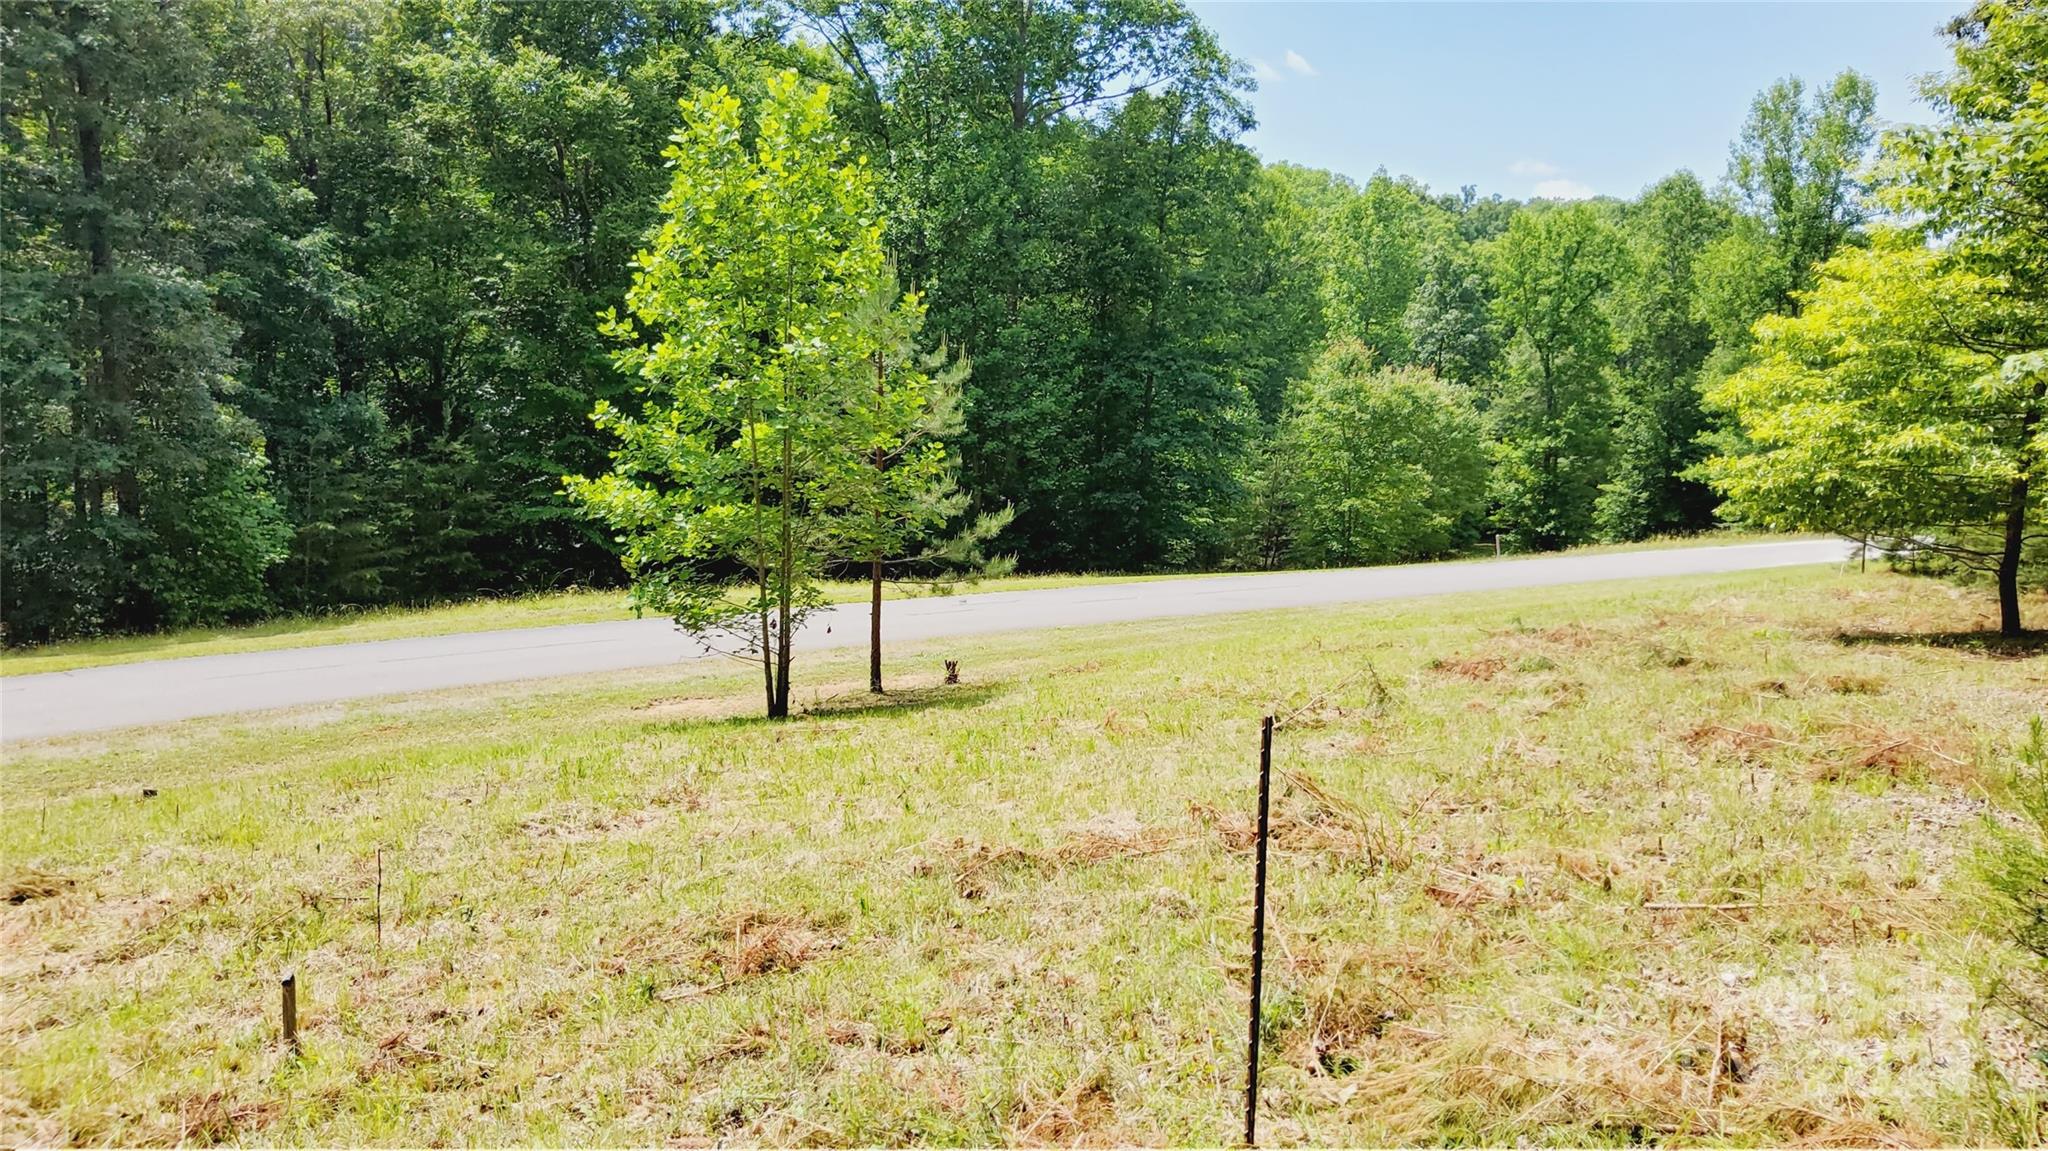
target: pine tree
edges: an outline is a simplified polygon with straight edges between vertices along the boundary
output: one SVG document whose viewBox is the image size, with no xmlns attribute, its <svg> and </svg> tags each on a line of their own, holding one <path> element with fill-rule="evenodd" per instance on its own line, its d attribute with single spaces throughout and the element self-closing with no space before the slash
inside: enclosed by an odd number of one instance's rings
<svg viewBox="0 0 2048 1151">
<path fill-rule="evenodd" d="M 934 538 L 968 512 L 969 498 L 958 486 L 958 462 L 949 442 L 962 429 L 961 386 L 971 371 L 965 357 L 949 355 L 944 346 L 926 353 L 917 346 L 925 318 L 924 300 L 915 294 L 903 296 L 892 268 L 863 302 L 854 320 L 869 351 L 857 367 L 859 378 L 849 390 L 852 433 L 865 449 L 866 470 L 855 470 L 847 479 L 849 502 L 842 547 L 848 559 L 865 560 L 871 592 L 870 691 L 883 692 L 882 614 L 884 585 L 891 565 L 904 575 L 922 575 L 926 584 L 1002 573 L 1009 561 L 988 559 L 983 550 L 1011 521 L 1009 508 L 975 515 L 948 536 Z"/>
</svg>

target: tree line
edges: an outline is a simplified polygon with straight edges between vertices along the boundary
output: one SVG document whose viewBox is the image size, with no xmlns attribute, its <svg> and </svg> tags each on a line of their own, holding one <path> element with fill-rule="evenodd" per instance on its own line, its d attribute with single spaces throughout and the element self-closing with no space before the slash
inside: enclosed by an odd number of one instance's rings
<svg viewBox="0 0 2048 1151">
<path fill-rule="evenodd" d="M 1893 269 L 1980 249 L 1897 239 L 1871 217 L 1889 209 L 1948 233 L 1991 229 L 1961 193 L 1935 194 L 1964 165 L 1948 152 L 1907 173 L 1912 150 L 1969 149 L 1969 116 L 1998 118 L 2002 90 L 1945 104 L 1951 126 L 1888 143 L 1876 169 L 1872 87 L 1853 72 L 1814 88 L 1789 78 L 1758 95 L 1718 179 L 1677 172 L 1628 201 L 1527 202 L 1260 162 L 1243 144 L 1252 79 L 1187 9 L 1169 0 L 968 4 L 950 0 L 491 2 L 487 0 L 58 0 L 6 7 L 0 45 L 0 609 L 8 641 L 621 580 L 622 554 L 644 586 L 699 545 L 672 539 L 647 552 L 651 505 L 618 485 L 620 459 L 691 430 L 643 417 L 664 330 L 725 288 L 642 289 L 651 266 L 692 267 L 670 231 L 686 208 L 677 140 L 722 123 L 734 164 L 811 91 L 839 157 L 817 172 L 818 211 L 850 228 L 781 273 L 845 287 L 816 346 L 875 363 L 877 403 L 861 434 L 882 466 L 800 495 L 837 517 L 800 551 L 860 571 L 921 571 L 995 552 L 1031 569 L 1135 570 L 1370 563 L 1452 553 L 1492 534 L 1527 550 L 1703 530 L 1720 520 L 1926 535 L 1847 486 L 1817 507 L 1771 416 L 1842 317 L 1814 301 L 1853 279 L 1856 260 Z M 728 459 L 785 392 L 698 419 L 696 472 L 636 480 L 655 501 L 708 476 L 779 493 L 730 506 L 793 506 L 798 473 Z M 1963 285 L 1999 324 L 1943 385 L 1967 393 L 1985 365 L 2040 344 L 2002 285 L 2040 249 L 2025 235 Z M 731 321 L 721 364 L 767 355 L 766 329 Z M 1981 516 L 1936 529 L 1961 558 L 1986 557 Z M 733 618 L 679 584 L 660 605 L 686 619 Z M 2005 16 L 1990 4 L 1955 36 L 1961 62 Z M 800 451 L 802 427 L 762 425 L 779 450 Z M 1988 489 L 2004 474 L 1979 451 L 1963 464 Z M 776 323 L 811 323 L 788 283 Z M 2026 185 L 2007 223 L 2033 228 Z M 1952 312 L 1926 306 L 1923 337 Z"/>
</svg>

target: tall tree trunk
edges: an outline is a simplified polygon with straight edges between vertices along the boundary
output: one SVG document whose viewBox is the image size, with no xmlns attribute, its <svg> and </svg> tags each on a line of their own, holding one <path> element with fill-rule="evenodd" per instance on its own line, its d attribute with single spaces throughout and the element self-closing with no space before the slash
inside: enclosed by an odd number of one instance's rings
<svg viewBox="0 0 2048 1151">
<path fill-rule="evenodd" d="M 93 316 L 96 363 L 87 376 L 89 427 L 79 429 L 111 449 L 116 515 L 139 527 L 129 538 L 139 535 L 141 494 L 133 447 L 133 388 L 121 357 L 119 308 L 113 283 L 111 238 L 104 184 L 104 121 L 109 98 L 87 61 L 83 46 L 74 49 L 71 68 L 75 96 L 74 129 L 84 206 L 79 218 L 79 240 L 87 255 L 88 273 L 83 293 Z M 102 477 L 95 469 L 83 473 L 83 501 L 95 518 L 102 512 L 104 489 Z M 123 626 L 140 627 L 150 623 L 144 603 L 129 597 L 118 615 Z M 81 4 L 72 10 L 68 29 L 76 45 L 87 39 L 89 10 Z"/>
<path fill-rule="evenodd" d="M 1031 108 L 1028 90 L 1028 52 L 1030 25 L 1033 14 L 1033 0 L 1022 0 L 1019 9 L 1014 42 L 1015 55 L 1010 103 L 1013 130 L 1022 130 L 1028 122 Z"/>
<path fill-rule="evenodd" d="M 2035 433 L 2043 417 L 2044 406 L 2048 406 L 2048 376 L 2035 382 L 2030 402 L 2025 408 L 2020 421 L 2016 457 L 2016 474 L 2009 492 L 2005 521 L 2004 545 L 1997 572 L 2002 636 L 2018 637 L 2022 632 L 2019 592 L 2019 571 L 2023 548 L 2031 477 L 2039 462 L 2033 449 Z"/>
<path fill-rule="evenodd" d="M 2004 545 L 1997 571 L 1997 580 L 2000 605 L 2000 632 L 2003 636 L 2016 637 L 2022 634 L 2022 627 L 2018 587 L 2029 483 L 2024 473 L 2012 483 L 2006 517 Z"/>
<path fill-rule="evenodd" d="M 877 694 L 883 693 L 882 662 L 883 559 L 881 544 L 877 542 L 870 564 L 871 596 L 870 673 L 870 692 Z M 886 370 L 884 353 L 878 348 L 873 359 L 876 376 L 877 422 L 881 421 L 886 401 Z M 888 461 L 886 451 L 879 445 L 872 450 L 871 461 L 878 473 L 886 470 Z M 878 500 L 875 517 L 878 542 L 880 537 L 882 514 Z M 876 482 L 879 490 L 881 482 L 879 475 Z"/>
</svg>

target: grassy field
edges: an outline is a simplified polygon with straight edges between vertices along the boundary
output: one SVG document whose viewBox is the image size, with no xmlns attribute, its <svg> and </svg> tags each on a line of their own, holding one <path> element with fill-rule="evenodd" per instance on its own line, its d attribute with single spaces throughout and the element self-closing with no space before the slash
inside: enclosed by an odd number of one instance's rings
<svg viewBox="0 0 2048 1151">
<path fill-rule="evenodd" d="M 316 616 L 295 616 L 244 626 L 187 629 L 151 635 L 104 637 L 40 646 L 0 649 L 0 676 L 56 672 L 141 661 L 495 630 L 628 619 L 633 613 L 625 590 L 568 590 L 528 596 L 487 599 L 423 608 L 391 608 Z M 958 587 L 961 592 L 1015 591 L 1161 579 L 1194 578 L 1190 575 L 1092 575 L 1013 575 Z M 1575 550 L 1584 553 L 1663 547 L 1763 542 L 1804 537 L 1731 533 L 1720 533 L 1626 545 L 1597 545 Z M 824 588 L 830 602 L 865 601 L 870 594 L 869 584 L 856 581 L 831 581 Z M 928 586 L 889 583 L 884 590 L 888 598 L 934 594 Z"/>
<path fill-rule="evenodd" d="M 765 723 L 747 668 L 711 666 L 485 688 L 10 747 L 1 826 L 11 898 L 0 909 L 0 1137 L 6 1143 L 1231 1143 L 1239 1125 L 1257 720 L 1278 709 L 1262 1134 L 1269 1143 L 1896 1144 L 2040 1141 L 2048 1087 L 2013 1022 L 1979 1007 L 1972 978 L 2010 958 L 1960 896 L 1971 845 L 1995 810 L 2027 718 L 2048 709 L 2048 656 L 1945 641 L 1990 619 L 1983 595 L 1892 575 L 1795 570 L 944 642 L 896 654 L 902 689 L 871 704 L 856 651 L 801 662 L 802 718 Z M 301 983 L 302 1054 L 279 1044 L 277 979 L 289 969 Z M 962 660 L 964 684 L 935 683 L 940 658 Z"/>
</svg>

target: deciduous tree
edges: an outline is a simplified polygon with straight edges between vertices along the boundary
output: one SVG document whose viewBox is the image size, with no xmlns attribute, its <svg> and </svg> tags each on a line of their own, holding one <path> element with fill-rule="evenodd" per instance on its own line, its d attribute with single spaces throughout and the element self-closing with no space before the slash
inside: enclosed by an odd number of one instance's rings
<svg viewBox="0 0 2048 1151">
<path fill-rule="evenodd" d="M 2041 499 L 2026 484 L 2043 457 L 2042 394 L 2048 378 L 2048 353 L 2004 354 L 1975 345 L 2000 333 L 2040 332 L 2045 317 L 2036 306 L 2009 297 L 1998 279 L 1963 269 L 1913 237 L 1892 237 L 1872 248 L 1847 250 L 1828 261 L 1797 316 L 1770 317 L 1759 323 L 1757 361 L 1716 388 L 1711 400 L 1738 419 L 1749 449 L 1709 460 L 1706 469 L 1738 519 L 1778 529 L 1824 530 L 1913 551 L 1931 550 L 1995 575 L 2001 592 L 2001 630 L 2020 633 L 2017 550 L 2003 547 L 2011 525 L 2038 521 Z"/>
<path fill-rule="evenodd" d="M 107 0 L 101 3 L 13 5 L 0 40 L 0 320 L 0 525 L 0 608 L 9 641 L 34 640 L 109 628 L 142 629 L 259 614 L 269 606 L 264 573 L 281 558 L 284 534 L 254 426 L 233 406 L 236 326 L 211 306 L 207 238 L 233 217 L 228 171 L 257 163 L 257 142 L 236 124 L 210 80 L 209 39 L 221 35 L 221 8 Z"/>
<path fill-rule="evenodd" d="M 1357 340 L 1343 340 L 1326 349 L 1293 396 L 1271 464 L 1287 492 L 1285 519 L 1289 559 L 1304 566 L 1380 563 L 1442 555 L 1472 537 L 1486 504 L 1485 429 L 1467 391 L 1439 380 L 1427 370 L 1413 367 L 1373 367 L 1373 353 Z"/>
<path fill-rule="evenodd" d="M 1617 232 L 1594 204 L 1578 203 L 1517 214 L 1493 252 L 1497 308 L 1503 327 L 1512 334 L 1507 369 L 1487 412 L 1494 433 L 1492 487 L 1496 525 L 1528 547 L 1551 549 L 1582 541 L 1592 535 L 1595 502 L 1608 471 L 1612 398 L 1608 374 L 1612 360 L 1613 337 L 1605 296 L 1619 276 L 1626 256 Z"/>
<path fill-rule="evenodd" d="M 1946 118 L 1935 126 L 1900 129 L 1886 141 L 1885 191 L 1892 204 L 1917 216 L 1929 234 L 1942 241 L 1943 261 L 1969 275 L 1968 284 L 1984 295 L 1988 307 L 1945 313 L 1940 337 L 1974 355 L 1998 359 L 1997 383 L 1978 399 L 1972 410 L 1995 447 L 1981 465 L 2004 478 L 1996 567 L 2003 630 L 2011 634 L 2019 629 L 2018 584 L 2029 548 L 2040 544 L 2041 471 L 2048 457 L 2048 259 L 2048 91 L 2040 77 L 2041 62 L 2048 57 L 2048 15 L 2036 4 L 1984 0 L 1950 25 L 1957 68 L 1929 83 L 1928 94 Z"/>
<path fill-rule="evenodd" d="M 1610 471 L 1596 504 L 1597 529 L 1604 538 L 1634 540 L 1661 533 L 1697 532 L 1712 525 L 1716 500 L 1705 484 L 1689 473 L 1706 456 L 1708 421 L 1702 406 L 1702 370 L 1714 350 L 1714 334 L 1700 307 L 1699 256 L 1731 226 L 1727 209 L 1713 201 L 1690 172 L 1663 180 L 1626 209 L 1622 226 L 1629 255 L 1627 271 L 1614 291 L 1616 349 L 1614 370 L 1616 415 Z"/>
<path fill-rule="evenodd" d="M 1791 76 L 1773 83 L 1755 99 L 1741 134 L 1732 150 L 1728 178 L 1752 214 L 1762 221 L 1778 253 L 1777 263 L 1788 276 L 1775 303 L 1782 307 L 1794 304 L 1792 293 L 1811 285 L 1817 267 L 1849 240 L 1866 215 L 1861 177 L 1875 134 L 1875 89 L 1868 79 L 1852 70 L 1840 73 L 1830 84 L 1809 94 L 1803 80 Z"/>
<path fill-rule="evenodd" d="M 638 599 L 703 637 L 728 637 L 761 666 L 767 715 L 787 716 L 794 632 L 822 600 L 818 581 L 849 540 L 848 518 L 871 512 L 859 504 L 874 463 L 854 416 L 872 345 L 854 319 L 886 275 L 873 173 L 850 150 L 830 111 L 830 90 L 785 71 L 770 81 L 749 142 L 739 100 L 723 88 L 690 99 L 668 155 L 674 174 L 654 243 L 638 257 L 625 315 L 610 315 L 605 330 L 629 343 L 616 357 L 645 397 L 634 412 L 599 401 L 594 419 L 618 441 L 611 472 L 595 478 L 567 477 L 568 493 L 618 533 Z"/>
</svg>

